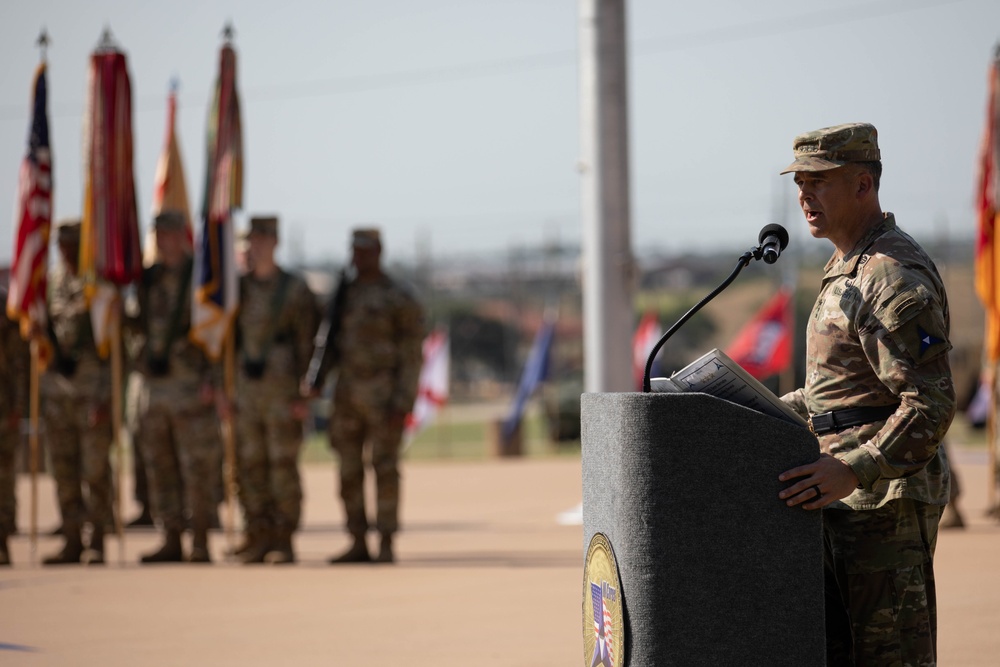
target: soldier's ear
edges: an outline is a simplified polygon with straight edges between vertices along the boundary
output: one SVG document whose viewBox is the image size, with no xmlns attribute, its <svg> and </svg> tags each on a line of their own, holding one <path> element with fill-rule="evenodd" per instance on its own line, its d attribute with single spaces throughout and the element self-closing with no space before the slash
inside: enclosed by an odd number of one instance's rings
<svg viewBox="0 0 1000 667">
<path fill-rule="evenodd" d="M 874 191 L 874 180 L 870 172 L 865 169 L 860 169 L 856 177 L 856 191 L 859 198 L 866 196 Z"/>
</svg>

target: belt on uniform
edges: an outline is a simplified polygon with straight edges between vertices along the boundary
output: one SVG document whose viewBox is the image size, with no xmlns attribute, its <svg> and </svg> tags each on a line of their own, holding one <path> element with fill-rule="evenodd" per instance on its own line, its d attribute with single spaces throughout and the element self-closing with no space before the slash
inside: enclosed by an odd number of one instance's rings
<svg viewBox="0 0 1000 667">
<path fill-rule="evenodd" d="M 898 409 L 898 405 L 893 405 L 873 407 L 863 407 L 838 410 L 811 416 L 809 420 L 810 430 L 816 435 L 842 430 L 854 426 L 878 421 L 886 419 Z"/>
</svg>

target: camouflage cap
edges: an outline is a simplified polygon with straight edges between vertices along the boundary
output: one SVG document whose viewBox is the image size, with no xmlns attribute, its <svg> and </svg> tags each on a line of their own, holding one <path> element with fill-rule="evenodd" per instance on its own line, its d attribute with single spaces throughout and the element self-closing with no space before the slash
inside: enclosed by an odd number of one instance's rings
<svg viewBox="0 0 1000 667">
<path fill-rule="evenodd" d="M 262 215 L 251 217 L 248 235 L 256 234 L 267 235 L 277 237 L 278 233 L 278 217 L 273 215 Z"/>
<path fill-rule="evenodd" d="M 187 226 L 187 222 L 186 217 L 183 212 L 176 210 L 164 210 L 157 214 L 153 221 L 153 230 L 185 230 Z"/>
<path fill-rule="evenodd" d="M 359 228 L 352 231 L 352 246 L 362 248 L 374 248 L 381 247 L 380 234 L 379 230 L 375 228 Z"/>
<path fill-rule="evenodd" d="M 57 243 L 79 243 L 81 234 L 81 220 L 74 218 L 62 220 L 58 223 L 57 234 Z"/>
<path fill-rule="evenodd" d="M 837 168 L 851 162 L 868 162 L 881 160 L 877 142 L 877 130 L 873 125 L 866 123 L 851 123 L 824 128 L 798 135 L 793 142 L 794 162 L 780 173 L 807 171 L 824 171 Z"/>
</svg>

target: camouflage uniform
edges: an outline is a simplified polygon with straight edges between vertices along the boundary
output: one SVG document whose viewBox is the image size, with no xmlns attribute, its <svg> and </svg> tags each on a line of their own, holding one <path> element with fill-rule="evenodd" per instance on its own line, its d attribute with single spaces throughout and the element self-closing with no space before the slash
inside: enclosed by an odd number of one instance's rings
<svg viewBox="0 0 1000 667">
<path fill-rule="evenodd" d="M 357 540 L 363 540 L 369 526 L 364 504 L 364 473 L 363 448 L 366 441 L 371 444 L 371 463 L 377 482 L 376 528 L 384 536 L 391 536 L 398 528 L 399 482 L 398 457 L 403 425 L 391 423 L 390 416 L 394 413 L 406 414 L 411 410 L 416 397 L 422 355 L 423 323 L 421 306 L 410 293 L 386 275 L 376 283 L 353 281 L 348 285 L 343 306 L 341 326 L 336 342 L 339 360 L 330 426 L 331 445 L 340 455 L 341 494 L 347 517 L 347 530 Z"/>
<path fill-rule="evenodd" d="M 7 537 L 15 531 L 16 521 L 15 485 L 16 481 L 16 453 L 19 442 L 19 417 L 27 415 L 28 348 L 19 333 L 17 324 L 4 316 L 0 316 L 0 565 L 10 565 Z M 6 302 L 6 290 L 0 290 L 0 297 Z"/>
<path fill-rule="evenodd" d="M 940 513 L 948 500 L 949 470 L 938 448 L 955 412 L 955 395 L 948 358 L 949 312 L 944 287 L 934 264 L 914 240 L 897 228 L 892 214 L 888 214 L 842 259 L 835 256 L 826 265 L 823 283 L 807 328 L 806 387 L 782 398 L 804 416 L 849 408 L 899 405 L 889 418 L 819 435 L 820 449 L 848 463 L 860 481 L 858 490 L 824 510 L 828 584 L 828 656 L 829 664 L 852 664 L 852 651 L 859 664 L 917 664 L 934 663 L 936 622 L 933 559 Z"/>
<path fill-rule="evenodd" d="M 109 454 L 112 440 L 111 403 L 111 378 L 109 361 L 100 359 L 95 345 L 83 279 L 64 267 L 53 270 L 49 285 L 48 306 L 54 359 L 41 381 L 42 408 L 46 437 L 67 545 L 65 553 L 68 559 L 50 558 L 50 562 L 79 561 L 80 530 L 85 521 L 92 525 L 91 550 L 101 553 L 104 526 L 111 516 L 112 488 Z"/>
<path fill-rule="evenodd" d="M 237 320 L 237 336 L 240 362 L 237 379 L 237 430 L 238 434 L 240 494 L 247 520 L 249 540 L 255 545 L 257 553 L 247 555 L 247 561 L 260 561 L 268 549 L 268 543 L 286 543 L 300 524 L 302 493 L 297 461 L 302 439 L 301 423 L 293 413 L 293 405 L 300 400 L 299 382 L 306 372 L 310 360 L 319 314 L 315 297 L 302 279 L 279 269 L 277 274 L 265 280 L 247 274 L 240 281 L 240 310 Z"/>
<path fill-rule="evenodd" d="M 157 263 L 145 270 L 138 294 L 139 314 L 134 322 L 144 338 L 135 364 L 142 377 L 136 395 L 138 419 L 136 438 L 142 443 L 153 516 L 165 530 L 167 542 L 178 545 L 171 555 L 179 552 L 179 536 L 186 526 L 185 510 L 189 515 L 194 538 L 190 560 L 208 560 L 207 533 L 215 503 L 213 490 L 221 461 L 221 446 L 217 418 L 213 406 L 204 404 L 201 392 L 204 387 L 217 382 L 218 369 L 211 365 L 202 351 L 188 339 L 192 306 L 191 259 L 176 268 Z M 144 561 L 156 561 L 151 553 Z"/>
</svg>

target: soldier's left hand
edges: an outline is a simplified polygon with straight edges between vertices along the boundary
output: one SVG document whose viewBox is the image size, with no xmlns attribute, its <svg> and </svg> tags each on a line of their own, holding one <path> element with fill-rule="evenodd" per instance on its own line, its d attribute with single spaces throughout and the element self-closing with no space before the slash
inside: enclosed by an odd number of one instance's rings
<svg viewBox="0 0 1000 667">
<path fill-rule="evenodd" d="M 851 494 L 858 486 L 859 480 L 849 465 L 828 454 L 822 454 L 815 462 L 789 470 L 779 475 L 779 481 L 787 481 L 797 478 L 801 479 L 779 493 L 779 498 L 785 501 L 790 508 L 799 505 L 808 510 L 820 509 Z"/>
</svg>

